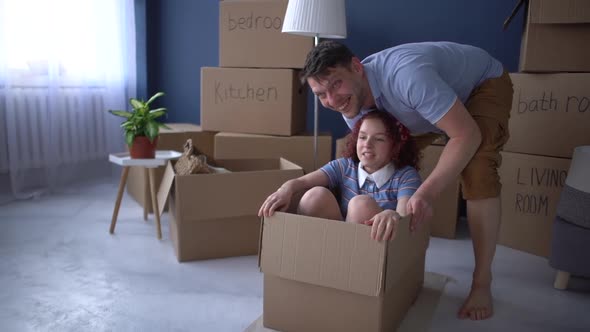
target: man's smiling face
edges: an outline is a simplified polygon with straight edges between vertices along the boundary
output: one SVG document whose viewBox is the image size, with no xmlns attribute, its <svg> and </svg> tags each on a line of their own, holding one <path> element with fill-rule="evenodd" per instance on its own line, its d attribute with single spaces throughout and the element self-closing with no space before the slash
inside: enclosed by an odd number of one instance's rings
<svg viewBox="0 0 590 332">
<path fill-rule="evenodd" d="M 347 118 L 354 118 L 367 101 L 367 91 L 363 86 L 362 65 L 358 62 L 353 61 L 349 67 L 339 66 L 329 68 L 327 75 L 319 77 L 309 77 L 307 81 L 313 93 L 317 96 L 324 107 L 341 113 Z"/>
</svg>

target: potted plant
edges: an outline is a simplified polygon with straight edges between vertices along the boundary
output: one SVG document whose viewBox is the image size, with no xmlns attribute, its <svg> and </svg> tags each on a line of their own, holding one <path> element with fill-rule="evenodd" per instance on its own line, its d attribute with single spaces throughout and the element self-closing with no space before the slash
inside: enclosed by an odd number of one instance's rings
<svg viewBox="0 0 590 332">
<path fill-rule="evenodd" d="M 149 105 L 156 99 L 164 95 L 164 92 L 158 92 L 151 97 L 147 102 L 133 98 L 130 99 L 130 103 L 133 109 L 132 111 L 108 110 L 111 114 L 122 117 L 126 119 L 121 125 L 125 133 L 125 139 L 130 151 L 131 158 L 154 158 L 155 154 L 160 127 L 169 128 L 156 119 L 166 114 L 167 108 L 159 108 L 151 110 Z"/>
</svg>

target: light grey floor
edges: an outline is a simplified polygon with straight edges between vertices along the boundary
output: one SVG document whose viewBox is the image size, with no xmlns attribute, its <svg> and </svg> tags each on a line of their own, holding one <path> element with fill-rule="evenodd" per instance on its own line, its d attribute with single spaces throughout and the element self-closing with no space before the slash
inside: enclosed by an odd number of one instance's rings
<svg viewBox="0 0 590 332">
<path fill-rule="evenodd" d="M 0 331 L 243 331 L 262 314 L 262 278 L 255 256 L 185 263 L 177 263 L 168 235 L 167 215 L 163 219 L 163 241 L 156 240 L 153 216 L 147 223 L 142 220 L 142 208 L 128 196 L 124 196 L 115 235 L 109 235 L 108 230 L 117 188 L 113 181 L 97 184 L 76 186 L 61 194 L 42 197 L 37 200 L 0 205 Z M 432 318 L 431 331 L 590 331 L 590 296 L 586 279 L 576 285 L 586 291 L 558 291 L 552 288 L 554 273 L 545 259 L 499 246 L 494 267 L 495 317 L 480 323 L 455 319 L 456 310 L 467 293 L 473 262 L 470 240 L 464 235 L 455 240 L 432 239 L 427 256 L 427 270 L 448 276 L 451 280 L 446 286 Z"/>
</svg>

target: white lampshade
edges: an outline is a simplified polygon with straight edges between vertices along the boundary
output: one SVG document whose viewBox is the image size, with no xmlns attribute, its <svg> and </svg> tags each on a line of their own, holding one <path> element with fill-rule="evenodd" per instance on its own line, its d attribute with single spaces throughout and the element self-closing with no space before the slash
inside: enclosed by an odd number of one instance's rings
<svg viewBox="0 0 590 332">
<path fill-rule="evenodd" d="M 571 162 L 570 167 L 566 180 L 566 185 L 576 189 L 582 192 L 590 194 L 590 146 L 579 146 L 574 149 L 574 151 Z"/>
<path fill-rule="evenodd" d="M 345 8 L 345 0 L 289 0 L 282 28 L 282 32 L 312 37 L 329 38 L 346 38 L 347 34 Z"/>
</svg>

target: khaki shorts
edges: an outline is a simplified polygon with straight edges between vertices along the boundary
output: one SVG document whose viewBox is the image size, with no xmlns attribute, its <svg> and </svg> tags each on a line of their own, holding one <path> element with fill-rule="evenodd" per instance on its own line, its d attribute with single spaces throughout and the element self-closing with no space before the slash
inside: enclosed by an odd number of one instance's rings
<svg viewBox="0 0 590 332">
<path fill-rule="evenodd" d="M 513 87 L 508 73 L 505 70 L 501 77 L 486 80 L 471 93 L 465 105 L 480 129 L 482 136 L 482 142 L 475 154 L 461 174 L 461 185 L 463 198 L 467 200 L 473 200 L 498 197 L 501 191 L 501 184 L 498 169 L 501 164 L 501 158 L 500 151 L 509 138 L 508 123 L 512 103 Z M 416 137 L 418 148 L 422 150 L 442 135 L 435 134 L 424 134 Z"/>
</svg>

